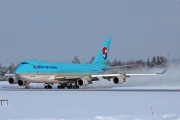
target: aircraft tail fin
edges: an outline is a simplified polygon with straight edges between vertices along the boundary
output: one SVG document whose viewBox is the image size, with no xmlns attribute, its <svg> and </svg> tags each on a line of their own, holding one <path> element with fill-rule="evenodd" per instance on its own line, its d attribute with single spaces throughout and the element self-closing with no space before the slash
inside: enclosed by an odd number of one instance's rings
<svg viewBox="0 0 180 120">
<path fill-rule="evenodd" d="M 93 62 L 93 64 L 99 63 L 100 64 L 107 64 L 109 52 L 110 50 L 111 38 L 106 38 L 106 39 L 100 49 Z"/>
</svg>

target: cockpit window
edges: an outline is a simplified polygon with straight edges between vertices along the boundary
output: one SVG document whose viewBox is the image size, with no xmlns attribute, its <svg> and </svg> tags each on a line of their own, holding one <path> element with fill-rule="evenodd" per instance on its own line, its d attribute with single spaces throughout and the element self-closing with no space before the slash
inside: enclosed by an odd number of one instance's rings
<svg viewBox="0 0 180 120">
<path fill-rule="evenodd" d="M 28 62 L 23 62 L 20 64 L 28 64 Z"/>
</svg>

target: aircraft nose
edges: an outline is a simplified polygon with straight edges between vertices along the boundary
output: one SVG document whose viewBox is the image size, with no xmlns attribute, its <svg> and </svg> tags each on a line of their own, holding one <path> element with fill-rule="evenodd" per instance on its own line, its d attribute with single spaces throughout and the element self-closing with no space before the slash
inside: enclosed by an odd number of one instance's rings
<svg viewBox="0 0 180 120">
<path fill-rule="evenodd" d="M 14 72 L 14 74 L 16 74 L 20 73 L 20 71 L 19 67 L 17 67 Z"/>
</svg>

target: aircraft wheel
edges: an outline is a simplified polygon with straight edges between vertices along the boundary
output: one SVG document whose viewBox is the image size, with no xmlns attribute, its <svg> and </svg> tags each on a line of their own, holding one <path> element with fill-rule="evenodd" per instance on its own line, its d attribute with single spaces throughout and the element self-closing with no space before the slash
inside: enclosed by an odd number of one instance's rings
<svg viewBox="0 0 180 120">
<path fill-rule="evenodd" d="M 79 86 L 76 86 L 76 89 L 79 89 Z"/>
<path fill-rule="evenodd" d="M 43 87 L 46 89 L 49 87 L 46 85 Z"/>
<path fill-rule="evenodd" d="M 30 86 L 26 86 L 25 85 L 26 89 L 30 89 Z"/>
<path fill-rule="evenodd" d="M 62 85 L 61 84 L 61 88 L 64 89 L 66 87 Z"/>
<path fill-rule="evenodd" d="M 48 89 L 52 89 L 52 86 L 50 85 L 48 85 Z"/>
<path fill-rule="evenodd" d="M 72 86 L 72 89 L 75 89 L 76 87 L 77 86 Z"/>
<path fill-rule="evenodd" d="M 68 89 L 72 89 L 72 86 L 67 86 Z"/>
<path fill-rule="evenodd" d="M 67 84 L 67 89 L 72 89 L 72 84 L 70 83 Z"/>
<path fill-rule="evenodd" d="M 60 89 L 64 89 L 65 87 L 61 84 L 62 85 L 58 85 L 57 88 Z"/>
</svg>

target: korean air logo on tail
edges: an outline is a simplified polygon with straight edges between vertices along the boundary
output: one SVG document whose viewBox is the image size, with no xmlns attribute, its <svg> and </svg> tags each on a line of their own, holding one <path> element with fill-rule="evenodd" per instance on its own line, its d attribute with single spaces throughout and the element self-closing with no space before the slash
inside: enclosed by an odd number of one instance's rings
<svg viewBox="0 0 180 120">
<path fill-rule="evenodd" d="M 105 61 L 107 59 L 107 55 L 108 51 L 106 47 L 105 46 L 102 50 L 102 54 Z"/>
</svg>

